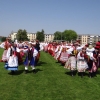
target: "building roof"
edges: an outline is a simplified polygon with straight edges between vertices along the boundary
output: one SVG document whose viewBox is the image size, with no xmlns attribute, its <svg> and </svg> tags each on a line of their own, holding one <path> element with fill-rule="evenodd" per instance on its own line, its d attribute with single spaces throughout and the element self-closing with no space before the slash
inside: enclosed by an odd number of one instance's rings
<svg viewBox="0 0 100 100">
<path fill-rule="evenodd" d="M 83 36 L 81 35 L 86 36 L 100 36 L 99 34 L 76 34 L 79 36 Z"/>
</svg>

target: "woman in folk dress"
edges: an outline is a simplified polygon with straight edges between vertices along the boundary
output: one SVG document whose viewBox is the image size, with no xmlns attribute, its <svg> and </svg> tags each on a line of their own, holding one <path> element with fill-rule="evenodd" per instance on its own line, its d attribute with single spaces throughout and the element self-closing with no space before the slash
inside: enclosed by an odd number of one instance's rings
<svg viewBox="0 0 100 100">
<path fill-rule="evenodd" d="M 13 45 L 9 47 L 7 53 L 6 57 L 7 55 L 7 64 L 6 62 L 5 67 L 6 69 L 11 71 L 13 75 L 14 71 L 18 70 L 18 57 L 16 56 L 16 52 L 13 46 Z"/>
<path fill-rule="evenodd" d="M 76 58 L 74 53 L 73 51 L 71 55 L 70 53 L 70 56 L 66 62 L 64 68 L 69 69 L 72 77 L 74 74 L 73 73 L 76 69 Z"/>
<path fill-rule="evenodd" d="M 63 46 L 62 50 L 59 60 L 63 66 L 65 64 L 69 57 L 69 55 L 66 50 L 68 48 L 64 47 Z"/>
<path fill-rule="evenodd" d="M 79 52 L 77 56 L 77 69 L 80 74 L 81 72 L 81 77 L 83 77 L 83 73 L 85 72 L 88 67 L 86 60 L 88 57 L 86 54 L 86 48 L 85 47 L 81 49 L 83 50 Z"/>
<path fill-rule="evenodd" d="M 3 53 L 1 62 L 6 62 L 7 60 L 7 56 L 6 58 L 7 51 L 10 45 L 9 38 L 7 38 L 6 41 L 1 44 L 1 48 L 4 48 L 4 52 Z"/>
</svg>

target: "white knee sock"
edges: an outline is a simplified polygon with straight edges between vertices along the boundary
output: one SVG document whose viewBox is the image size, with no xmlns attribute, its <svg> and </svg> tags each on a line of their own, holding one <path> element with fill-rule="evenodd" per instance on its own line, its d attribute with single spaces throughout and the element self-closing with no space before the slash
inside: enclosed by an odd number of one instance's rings
<svg viewBox="0 0 100 100">
<path fill-rule="evenodd" d="M 25 70 L 28 70 L 28 66 L 25 66 Z"/>
<path fill-rule="evenodd" d="M 30 66 L 32 67 L 32 71 L 33 70 L 36 68 L 34 66 Z"/>
</svg>

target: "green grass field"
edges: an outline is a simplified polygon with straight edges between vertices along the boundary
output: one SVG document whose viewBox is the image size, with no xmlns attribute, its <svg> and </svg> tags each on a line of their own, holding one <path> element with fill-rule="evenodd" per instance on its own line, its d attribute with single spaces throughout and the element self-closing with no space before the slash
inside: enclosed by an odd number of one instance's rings
<svg viewBox="0 0 100 100">
<path fill-rule="evenodd" d="M 41 52 L 41 55 L 40 60 L 37 66 L 36 67 L 37 72 L 38 73 L 34 74 L 31 72 L 31 68 L 29 68 L 29 73 L 27 74 L 24 73 L 24 67 L 23 65 L 19 66 L 19 70 L 14 74 L 16 75 L 11 75 L 9 71 L 7 71 L 4 67 L 4 63 L 0 63 L 0 100 L 100 100 L 100 71 L 98 71 L 97 77 L 91 78 L 87 77 L 89 76 L 87 75 L 82 78 L 77 75 L 73 77 L 72 77 L 68 74 L 69 70 L 64 69 L 60 64 L 55 61 L 53 57 L 52 57 L 48 54 L 44 52 Z M 2 56 L 2 54 L 3 50 L 1 48 L 0 50 L 0 56 Z"/>
</svg>

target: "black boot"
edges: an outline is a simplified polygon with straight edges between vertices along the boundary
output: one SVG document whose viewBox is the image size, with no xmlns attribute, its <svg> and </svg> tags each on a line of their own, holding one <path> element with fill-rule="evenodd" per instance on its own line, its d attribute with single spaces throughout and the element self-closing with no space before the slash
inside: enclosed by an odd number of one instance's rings
<svg viewBox="0 0 100 100">
<path fill-rule="evenodd" d="M 89 78 L 92 78 L 92 74 L 93 73 L 89 72 Z"/>
<path fill-rule="evenodd" d="M 33 73 L 36 74 L 36 69 L 35 70 L 34 68 Z"/>
<path fill-rule="evenodd" d="M 96 72 L 93 72 L 93 76 L 96 77 L 97 77 L 96 74 Z"/>
<path fill-rule="evenodd" d="M 83 72 L 81 72 L 81 78 L 83 78 Z"/>
<path fill-rule="evenodd" d="M 73 71 L 71 71 L 71 76 L 75 76 L 73 74 Z"/>
<path fill-rule="evenodd" d="M 15 72 L 16 71 L 11 71 L 12 76 Z"/>
<path fill-rule="evenodd" d="M 28 70 L 25 70 L 25 74 L 29 73 L 28 72 Z"/>
</svg>

